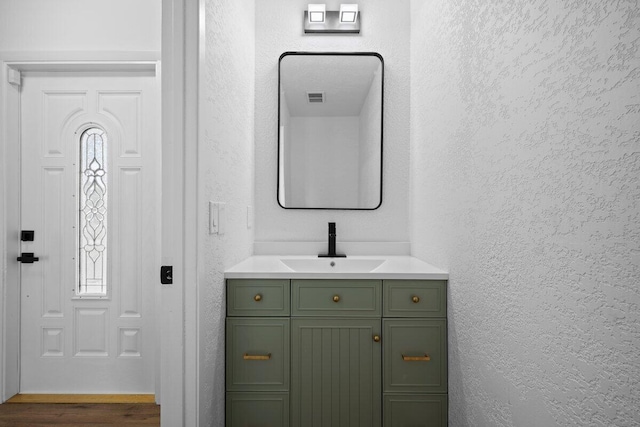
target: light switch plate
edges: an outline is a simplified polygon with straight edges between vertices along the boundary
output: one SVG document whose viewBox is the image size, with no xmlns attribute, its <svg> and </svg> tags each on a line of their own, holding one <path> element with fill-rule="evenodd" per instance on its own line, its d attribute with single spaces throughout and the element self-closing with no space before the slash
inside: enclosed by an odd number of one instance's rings
<svg viewBox="0 0 640 427">
<path fill-rule="evenodd" d="M 224 234 L 224 225 L 226 221 L 226 204 L 219 202 L 215 202 L 209 201 L 209 234 Z"/>
</svg>

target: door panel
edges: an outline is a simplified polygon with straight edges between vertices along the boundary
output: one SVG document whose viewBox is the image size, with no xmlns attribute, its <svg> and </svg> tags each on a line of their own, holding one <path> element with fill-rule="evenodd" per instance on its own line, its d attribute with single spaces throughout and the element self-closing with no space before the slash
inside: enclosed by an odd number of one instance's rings
<svg viewBox="0 0 640 427">
<path fill-rule="evenodd" d="M 65 176 L 65 169 L 44 167 L 42 171 L 41 185 L 42 189 L 42 210 L 39 214 L 42 218 L 42 228 L 49 231 L 42 235 L 43 239 L 41 248 L 37 253 L 41 255 L 42 277 L 47 279 L 42 281 L 42 317 L 47 318 L 58 318 L 63 316 L 64 307 L 63 303 L 62 290 L 59 286 L 48 286 L 47 283 L 63 283 L 64 277 L 64 264 L 63 257 L 65 246 L 65 236 L 63 232 L 65 214 L 64 210 Z"/>
<path fill-rule="evenodd" d="M 24 393 L 153 393 L 155 360 L 154 294 L 155 270 L 159 263 L 158 235 L 159 227 L 159 97 L 158 83 L 154 73 L 48 73 L 24 73 L 21 94 L 21 129 L 22 169 L 21 196 L 22 230 L 35 230 L 34 242 L 22 242 L 22 252 L 34 252 L 39 262 L 21 265 L 21 368 L 20 391 Z M 81 178 L 80 163 L 80 138 L 85 129 L 98 127 L 106 132 L 106 208 L 101 211 L 97 203 L 91 206 L 92 233 L 104 233 L 106 243 L 106 296 L 92 297 L 78 295 L 80 252 L 80 207 Z"/>
</svg>

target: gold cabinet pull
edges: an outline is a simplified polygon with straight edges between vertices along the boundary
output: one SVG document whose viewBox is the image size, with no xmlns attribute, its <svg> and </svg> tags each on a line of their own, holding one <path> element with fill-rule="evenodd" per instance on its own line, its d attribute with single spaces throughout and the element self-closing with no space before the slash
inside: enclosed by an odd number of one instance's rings
<svg viewBox="0 0 640 427">
<path fill-rule="evenodd" d="M 333 297 L 333 301 L 337 303 L 338 301 L 339 303 L 340 299 L 339 295 L 334 295 Z"/>
<path fill-rule="evenodd" d="M 431 360 L 429 355 L 425 354 L 424 356 L 410 356 L 402 355 L 403 362 L 404 361 L 427 361 L 427 362 Z"/>
<path fill-rule="evenodd" d="M 413 296 L 412 298 L 412 302 L 414 303 L 418 303 L 420 300 L 421 299 L 417 296 Z"/>
<path fill-rule="evenodd" d="M 243 359 L 246 360 L 270 360 L 271 356 L 271 353 L 265 354 L 267 355 L 251 355 L 246 353 L 243 355 Z"/>
<path fill-rule="evenodd" d="M 379 335 L 374 335 L 373 337 L 373 341 L 376 342 L 380 342 L 381 339 Z"/>
<path fill-rule="evenodd" d="M 253 301 L 260 302 L 262 299 L 262 295 L 258 294 L 256 294 L 253 299 L 255 300 Z"/>
</svg>

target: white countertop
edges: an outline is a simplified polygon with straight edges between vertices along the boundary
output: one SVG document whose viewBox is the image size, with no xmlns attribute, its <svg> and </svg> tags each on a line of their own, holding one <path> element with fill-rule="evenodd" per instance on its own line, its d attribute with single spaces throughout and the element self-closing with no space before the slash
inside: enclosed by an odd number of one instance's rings
<svg viewBox="0 0 640 427">
<path fill-rule="evenodd" d="M 346 258 L 320 258 L 313 256 L 264 256 L 253 256 L 226 270 L 224 274 L 224 278 L 243 279 L 253 278 L 272 279 L 403 279 L 432 280 L 448 280 L 448 273 L 416 258 L 409 256 L 350 256 Z M 345 260 L 374 260 L 383 261 L 378 267 L 370 271 L 331 271 L 329 264 L 333 261 L 339 268 Z M 318 270 L 306 271 L 295 271 L 280 260 L 300 260 L 312 263 L 320 263 Z"/>
</svg>

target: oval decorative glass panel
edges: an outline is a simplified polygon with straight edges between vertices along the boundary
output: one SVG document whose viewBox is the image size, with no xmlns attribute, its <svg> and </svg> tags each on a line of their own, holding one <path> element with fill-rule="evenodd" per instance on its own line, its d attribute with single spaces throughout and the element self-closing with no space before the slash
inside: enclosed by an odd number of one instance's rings
<svg viewBox="0 0 640 427">
<path fill-rule="evenodd" d="M 80 139 L 79 222 L 79 256 L 78 260 L 79 276 L 78 295 L 107 295 L 107 216 L 108 210 L 107 199 L 107 135 L 101 128 L 93 127 L 83 132 Z"/>
</svg>

